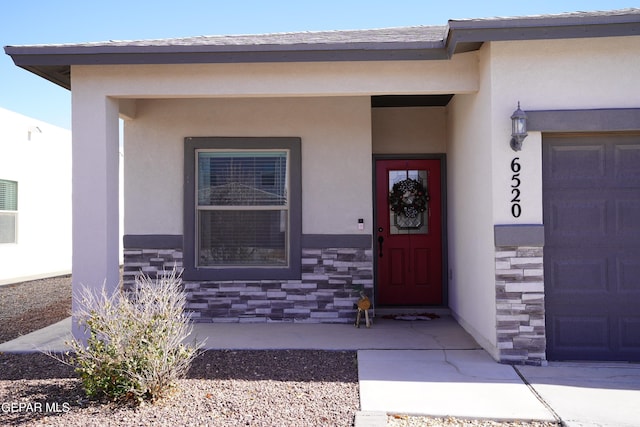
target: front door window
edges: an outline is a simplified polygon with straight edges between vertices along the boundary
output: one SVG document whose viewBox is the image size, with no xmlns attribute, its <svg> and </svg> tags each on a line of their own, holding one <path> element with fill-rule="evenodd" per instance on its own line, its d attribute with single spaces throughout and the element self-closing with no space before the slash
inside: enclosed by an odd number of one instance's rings
<svg viewBox="0 0 640 427">
<path fill-rule="evenodd" d="M 426 170 L 390 170 L 388 174 L 390 205 L 389 203 L 390 227 L 390 234 L 426 234 L 428 231 L 428 195 L 426 188 L 428 187 Z"/>
</svg>

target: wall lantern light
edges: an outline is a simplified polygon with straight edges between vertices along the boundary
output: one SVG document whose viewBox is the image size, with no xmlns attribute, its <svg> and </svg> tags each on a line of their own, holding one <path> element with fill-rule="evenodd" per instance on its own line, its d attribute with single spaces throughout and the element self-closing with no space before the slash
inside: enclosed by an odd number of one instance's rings
<svg viewBox="0 0 640 427">
<path fill-rule="evenodd" d="M 515 151 L 520 151 L 522 147 L 522 142 L 528 136 L 527 129 L 527 116 L 525 112 L 520 109 L 520 102 L 518 102 L 518 108 L 513 113 L 511 117 L 512 125 L 512 137 L 510 143 L 511 148 Z"/>
</svg>

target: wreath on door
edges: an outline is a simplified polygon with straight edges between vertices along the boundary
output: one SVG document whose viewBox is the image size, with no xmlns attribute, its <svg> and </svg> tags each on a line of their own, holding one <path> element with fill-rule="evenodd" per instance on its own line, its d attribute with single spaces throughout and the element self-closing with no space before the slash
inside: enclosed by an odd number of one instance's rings
<svg viewBox="0 0 640 427">
<path fill-rule="evenodd" d="M 394 184 L 389 194 L 389 202 L 391 210 L 399 216 L 404 216 L 408 218 L 415 218 L 427 209 L 427 204 L 429 197 L 426 189 L 418 180 L 407 178 Z"/>
</svg>

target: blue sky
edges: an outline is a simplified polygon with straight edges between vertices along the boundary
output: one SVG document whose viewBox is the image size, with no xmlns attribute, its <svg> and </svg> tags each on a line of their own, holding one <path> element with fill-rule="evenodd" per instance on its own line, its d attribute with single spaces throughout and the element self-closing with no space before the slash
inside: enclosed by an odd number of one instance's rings
<svg viewBox="0 0 640 427">
<path fill-rule="evenodd" d="M 377 28 L 420 25 L 445 25 L 449 19 L 478 18 L 500 16 L 518 16 L 592 10 L 605 10 L 640 7 L 640 0 L 536 0 L 532 1 L 424 0 L 221 0 L 108 0 L 104 1 L 82 0 L 10 0 L 3 2 L 0 17 L 0 45 L 54 44 L 98 41 L 180 37 L 206 35 Z M 13 65 L 11 58 L 2 51 L 0 58 L 0 107 L 69 129 L 71 125 L 71 97 L 68 91 Z"/>
</svg>

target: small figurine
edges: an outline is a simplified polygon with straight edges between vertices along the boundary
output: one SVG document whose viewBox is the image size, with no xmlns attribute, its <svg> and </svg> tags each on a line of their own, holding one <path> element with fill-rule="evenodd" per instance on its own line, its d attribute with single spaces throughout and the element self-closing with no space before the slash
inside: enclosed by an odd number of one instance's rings
<svg viewBox="0 0 640 427">
<path fill-rule="evenodd" d="M 369 317 L 368 310 L 371 306 L 371 303 L 368 297 L 362 291 L 360 292 L 361 298 L 357 302 L 357 316 L 355 325 L 358 329 L 360 326 L 360 320 L 363 311 L 365 315 L 366 328 L 369 328 L 371 324 Z"/>
</svg>

